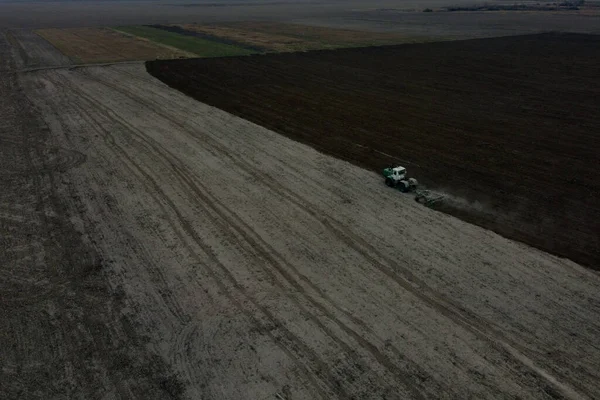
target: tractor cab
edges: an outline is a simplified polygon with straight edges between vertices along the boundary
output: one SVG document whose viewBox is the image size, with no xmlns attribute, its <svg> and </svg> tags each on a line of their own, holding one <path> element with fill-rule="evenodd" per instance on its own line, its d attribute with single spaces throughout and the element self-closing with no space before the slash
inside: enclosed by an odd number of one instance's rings
<svg viewBox="0 0 600 400">
<path fill-rule="evenodd" d="M 407 173 L 405 168 L 400 166 L 391 166 L 393 167 L 386 168 L 383 173 L 385 178 L 387 178 L 391 179 L 395 181 L 399 181 L 405 179 L 406 177 L 406 173 Z"/>
<path fill-rule="evenodd" d="M 400 166 L 395 165 L 384 169 L 383 174 L 385 178 L 385 182 L 387 186 L 396 188 L 403 192 L 407 192 L 416 190 L 418 183 L 416 179 L 407 177 L 407 172 L 405 168 Z"/>
</svg>

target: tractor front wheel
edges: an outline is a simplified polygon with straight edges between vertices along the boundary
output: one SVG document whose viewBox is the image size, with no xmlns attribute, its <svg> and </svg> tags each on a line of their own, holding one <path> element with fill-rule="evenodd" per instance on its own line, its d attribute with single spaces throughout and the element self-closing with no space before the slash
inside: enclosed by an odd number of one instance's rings
<svg viewBox="0 0 600 400">
<path fill-rule="evenodd" d="M 386 178 L 385 183 L 388 187 L 394 187 L 394 180 L 390 178 Z"/>
</svg>

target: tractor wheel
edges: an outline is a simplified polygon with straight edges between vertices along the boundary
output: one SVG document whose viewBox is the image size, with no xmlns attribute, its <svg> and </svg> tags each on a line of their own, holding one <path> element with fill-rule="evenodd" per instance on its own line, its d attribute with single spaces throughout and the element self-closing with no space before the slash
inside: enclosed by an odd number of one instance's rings
<svg viewBox="0 0 600 400">
<path fill-rule="evenodd" d="M 410 190 L 410 186 L 408 181 L 403 180 L 403 181 L 398 182 L 398 187 L 400 190 L 401 191 L 405 193 L 409 191 Z"/>
<path fill-rule="evenodd" d="M 385 183 L 388 187 L 394 187 L 394 183 L 393 179 L 389 178 L 386 178 Z"/>
</svg>

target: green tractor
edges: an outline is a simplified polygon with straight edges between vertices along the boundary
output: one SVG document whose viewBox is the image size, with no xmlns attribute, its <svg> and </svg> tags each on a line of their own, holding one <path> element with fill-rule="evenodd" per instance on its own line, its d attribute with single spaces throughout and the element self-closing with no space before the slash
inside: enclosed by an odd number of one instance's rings
<svg viewBox="0 0 600 400">
<path fill-rule="evenodd" d="M 406 168 L 399 166 L 391 166 L 383 170 L 383 173 L 385 180 L 386 185 L 390 187 L 395 188 L 403 192 L 409 192 L 416 191 L 418 184 L 417 180 L 414 178 L 407 178 L 407 173 Z"/>
<path fill-rule="evenodd" d="M 406 193 L 409 192 L 413 192 L 415 196 L 416 201 L 429 207 L 433 207 L 442 202 L 446 198 L 445 194 L 428 190 L 418 189 L 418 181 L 414 178 L 408 178 L 406 168 L 399 166 L 391 166 L 383 170 L 386 185 Z"/>
</svg>

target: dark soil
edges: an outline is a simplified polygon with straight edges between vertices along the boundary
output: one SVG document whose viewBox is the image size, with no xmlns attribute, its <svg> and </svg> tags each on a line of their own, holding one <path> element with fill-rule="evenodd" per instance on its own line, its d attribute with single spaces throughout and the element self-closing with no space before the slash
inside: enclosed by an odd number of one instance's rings
<svg viewBox="0 0 600 400">
<path fill-rule="evenodd" d="M 444 211 L 502 234 L 594 268 L 600 268 L 600 139 L 600 75 L 598 67 L 600 56 L 600 36 L 550 33 L 537 35 L 450 42 L 228 58 L 147 62 L 148 71 L 166 83 L 205 103 L 218 107 L 312 146 L 324 152 L 376 171 L 393 162 L 399 162 L 424 184 L 453 194 Z"/>
</svg>

